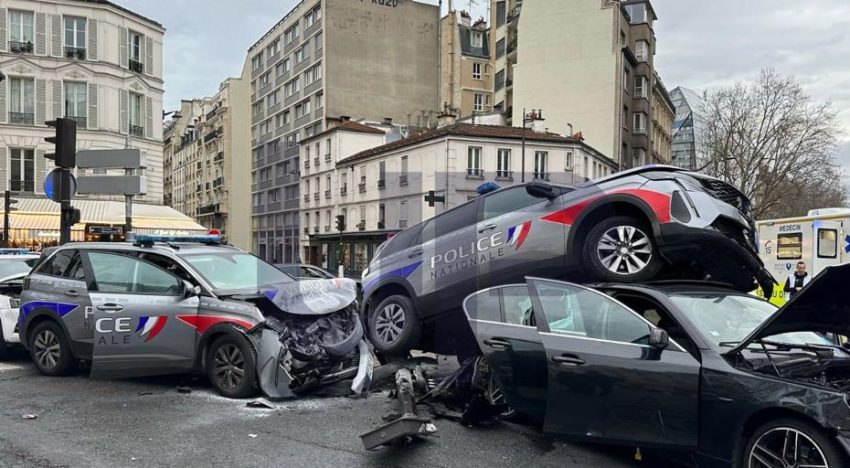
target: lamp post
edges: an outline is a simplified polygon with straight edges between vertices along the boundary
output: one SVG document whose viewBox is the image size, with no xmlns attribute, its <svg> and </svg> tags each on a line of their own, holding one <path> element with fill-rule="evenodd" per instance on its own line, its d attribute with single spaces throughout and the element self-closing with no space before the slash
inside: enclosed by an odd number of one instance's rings
<svg viewBox="0 0 850 468">
<path fill-rule="evenodd" d="M 525 159 L 526 149 L 526 133 L 527 123 L 534 122 L 537 116 L 540 111 L 536 111 L 532 108 L 532 117 L 530 118 L 526 111 L 523 107 L 522 132 L 522 147 L 521 170 L 521 182 L 524 183 L 525 181 Z"/>
</svg>

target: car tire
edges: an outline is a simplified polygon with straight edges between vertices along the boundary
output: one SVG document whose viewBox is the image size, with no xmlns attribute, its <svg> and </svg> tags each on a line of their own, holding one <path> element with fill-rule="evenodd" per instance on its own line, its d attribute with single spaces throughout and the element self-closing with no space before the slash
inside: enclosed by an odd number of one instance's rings
<svg viewBox="0 0 850 468">
<path fill-rule="evenodd" d="M 794 454 L 805 453 L 808 460 L 798 460 L 797 465 L 790 461 L 786 466 L 808 465 L 834 468 L 847 466 L 847 459 L 834 439 L 813 425 L 794 418 L 782 418 L 768 422 L 757 429 L 750 437 L 741 458 L 741 468 L 753 468 L 765 465 L 757 463 L 757 457 L 772 459 L 771 455 L 781 457 L 789 454 L 791 448 L 784 444 L 786 435 L 795 434 L 796 445 Z M 800 450 L 802 446 L 807 446 L 808 450 Z"/>
<path fill-rule="evenodd" d="M 47 320 L 36 325 L 28 335 L 28 342 L 31 358 L 36 368 L 41 374 L 49 376 L 63 376 L 68 375 L 74 371 L 76 362 L 68 341 L 61 327 L 55 321 Z"/>
<path fill-rule="evenodd" d="M 5 337 L 3 332 L 2 323 L 0 323 L 0 360 L 5 360 L 8 356 L 9 352 L 9 348 L 5 340 Z"/>
<path fill-rule="evenodd" d="M 582 263 L 586 271 L 594 280 L 618 282 L 638 282 L 650 280 L 660 271 L 663 263 L 653 237 L 652 230 L 642 222 L 630 216 L 617 216 L 605 219 L 594 226 L 585 238 L 581 250 Z"/>
<path fill-rule="evenodd" d="M 226 397 L 233 398 L 246 398 L 257 394 L 257 369 L 256 354 L 251 344 L 247 338 L 228 334 L 216 339 L 209 348 L 206 358 L 206 368 L 208 377 L 216 392 Z"/>
<path fill-rule="evenodd" d="M 392 295 L 381 301 L 369 314 L 368 329 L 370 339 L 376 351 L 385 355 L 393 356 L 405 354 L 418 344 L 421 334 L 421 326 L 412 301 L 405 295 Z"/>
</svg>

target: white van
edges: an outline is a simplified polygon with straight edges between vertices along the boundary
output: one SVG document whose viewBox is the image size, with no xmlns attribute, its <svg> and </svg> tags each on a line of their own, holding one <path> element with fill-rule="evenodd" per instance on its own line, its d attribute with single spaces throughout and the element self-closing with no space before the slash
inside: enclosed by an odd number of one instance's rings
<svg viewBox="0 0 850 468">
<path fill-rule="evenodd" d="M 774 291 L 774 299 L 783 298 L 783 288 L 785 280 L 792 274 L 798 261 L 805 261 L 809 275 L 815 276 L 827 266 L 850 262 L 850 237 L 844 231 L 850 228 L 850 208 L 827 208 L 810 210 L 807 216 L 790 218 L 756 221 L 759 255 L 765 266 L 781 284 Z"/>
</svg>

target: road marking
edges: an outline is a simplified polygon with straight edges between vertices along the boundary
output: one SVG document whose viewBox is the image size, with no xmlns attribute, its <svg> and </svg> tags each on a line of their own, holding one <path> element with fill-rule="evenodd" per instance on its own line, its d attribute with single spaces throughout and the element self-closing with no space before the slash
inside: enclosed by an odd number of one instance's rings
<svg viewBox="0 0 850 468">
<path fill-rule="evenodd" d="M 22 364 L 14 363 L 10 364 L 4 363 L 0 363 L 0 372 L 4 372 L 16 370 L 20 370 L 25 368 L 26 367 Z"/>
</svg>

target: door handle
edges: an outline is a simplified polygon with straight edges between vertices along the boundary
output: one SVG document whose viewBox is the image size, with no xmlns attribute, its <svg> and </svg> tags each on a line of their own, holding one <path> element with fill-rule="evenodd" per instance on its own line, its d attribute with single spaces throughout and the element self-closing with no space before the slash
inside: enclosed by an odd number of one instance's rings
<svg viewBox="0 0 850 468">
<path fill-rule="evenodd" d="M 106 312 L 118 312 L 124 310 L 124 307 L 120 305 L 116 304 L 107 303 L 96 307 L 98 310 Z"/>
<path fill-rule="evenodd" d="M 512 346 L 510 342 L 503 338 L 493 338 L 484 340 L 484 344 L 485 344 L 491 347 L 499 349 L 503 349 L 508 348 Z"/>
<path fill-rule="evenodd" d="M 418 250 L 411 252 L 408 256 L 408 258 L 413 258 L 419 256 L 421 256 L 423 252 L 423 250 Z"/>
<path fill-rule="evenodd" d="M 68 290 L 64 292 L 65 295 L 71 297 L 79 297 L 80 295 L 80 293 L 78 291 L 74 290 Z"/>
<path fill-rule="evenodd" d="M 550 359 L 554 362 L 556 362 L 566 366 L 580 366 L 585 364 L 585 361 L 574 355 L 565 354 L 558 356 L 554 356 Z"/>
<path fill-rule="evenodd" d="M 494 224 L 488 224 L 478 230 L 479 233 L 483 233 L 487 231 L 494 230 L 497 226 Z"/>
</svg>

